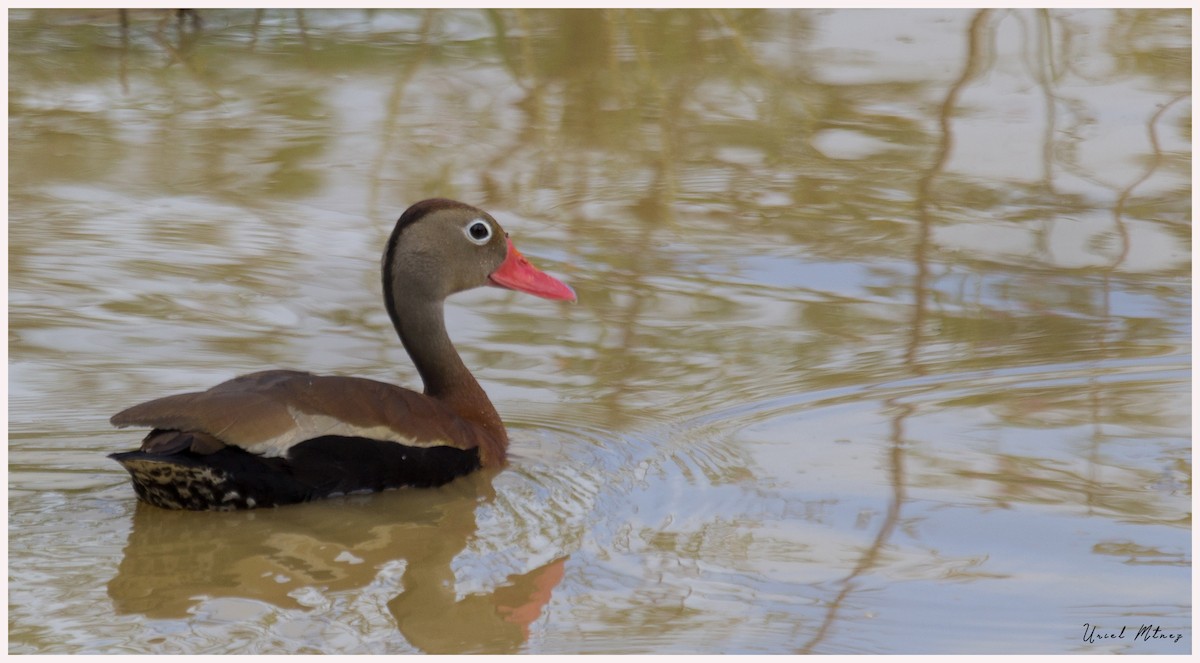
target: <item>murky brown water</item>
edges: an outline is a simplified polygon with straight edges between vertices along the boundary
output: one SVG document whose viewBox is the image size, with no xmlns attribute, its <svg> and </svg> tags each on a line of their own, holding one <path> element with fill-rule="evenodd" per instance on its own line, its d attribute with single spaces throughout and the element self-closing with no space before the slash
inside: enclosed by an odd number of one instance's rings
<svg viewBox="0 0 1200 663">
<path fill-rule="evenodd" d="M 1191 652 L 1190 253 L 1190 15 L 1185 11 L 200 11 L 193 15 L 114 11 L 10 11 L 9 650 L 20 653 L 399 653 L 410 652 L 647 653 L 1186 652 Z M 436 490 L 396 492 L 236 514 L 171 513 L 137 505 L 121 469 L 103 456 L 136 445 L 137 433 L 110 431 L 107 417 L 131 403 L 276 366 L 418 384 L 379 299 L 378 256 L 394 220 L 409 203 L 438 194 L 478 204 L 496 214 L 531 259 L 575 286 L 581 302 L 564 306 L 491 289 L 456 297 L 447 308 L 452 335 L 511 427 L 513 466 Z M 1134 637 L 1144 623 L 1168 637 Z"/>
</svg>

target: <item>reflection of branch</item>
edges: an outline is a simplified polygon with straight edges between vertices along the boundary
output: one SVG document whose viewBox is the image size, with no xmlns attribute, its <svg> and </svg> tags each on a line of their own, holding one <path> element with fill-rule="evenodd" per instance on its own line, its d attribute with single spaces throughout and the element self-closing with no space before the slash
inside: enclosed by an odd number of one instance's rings
<svg viewBox="0 0 1200 663">
<path fill-rule="evenodd" d="M 1054 194 L 1054 178 L 1055 138 L 1057 134 L 1057 109 L 1058 99 L 1055 93 L 1053 83 L 1057 80 L 1055 69 L 1053 24 L 1049 10 L 1037 10 L 1035 49 L 1026 49 L 1026 63 L 1031 75 L 1035 80 L 1042 92 L 1046 120 L 1042 141 L 1042 151 L 1043 185 L 1048 193 Z M 1042 230 L 1034 236 L 1038 251 L 1043 255 L 1048 255 L 1052 252 L 1049 246 L 1050 226 L 1050 218 L 1042 218 Z"/>
<path fill-rule="evenodd" d="M 725 34 L 732 42 L 742 57 L 744 62 L 750 65 L 752 69 L 761 70 L 767 69 L 759 65 L 741 32 L 729 19 L 727 13 L 731 10 L 725 9 L 708 9 L 707 14 L 724 30 Z"/>
<path fill-rule="evenodd" d="M 367 208 L 369 218 L 379 217 L 378 201 L 382 172 L 388 155 L 392 154 L 399 114 L 406 87 L 424 61 L 429 50 L 429 36 L 436 10 L 426 10 L 419 30 L 420 38 L 420 46 L 417 56 L 409 59 L 406 66 L 399 72 L 389 96 L 383 120 L 382 137 L 378 151 L 372 164 Z"/>
<path fill-rule="evenodd" d="M 928 275 L 927 252 L 930 241 L 932 220 L 929 211 L 933 181 L 944 168 L 953 145 L 950 120 L 961 91 L 974 76 L 980 62 L 982 29 L 991 10 L 984 9 L 976 13 L 969 27 L 967 57 L 962 74 L 950 87 L 939 111 L 939 123 L 942 139 L 938 147 L 936 160 L 918 183 L 916 202 L 916 213 L 918 224 L 918 234 L 914 251 L 915 272 L 913 286 L 914 313 L 910 324 L 911 335 L 904 362 L 914 373 L 923 374 L 923 369 L 916 363 L 925 315 L 925 292 Z"/>
<path fill-rule="evenodd" d="M 942 140 L 938 148 L 936 159 L 919 183 L 917 194 L 917 213 L 919 232 L 914 253 L 916 272 L 913 285 L 914 313 L 911 325 L 911 338 L 906 355 L 906 363 L 916 374 L 922 372 L 916 362 L 925 312 L 924 308 L 926 283 L 928 272 L 926 253 L 929 245 L 932 220 L 929 213 L 932 183 L 944 167 L 953 144 L 950 126 L 950 119 L 961 91 L 974 76 L 980 60 L 980 36 L 990 9 L 977 12 L 969 27 L 967 57 L 962 75 L 949 89 L 939 114 Z M 914 408 L 888 400 L 887 404 L 898 412 L 892 420 L 891 446 L 889 460 L 892 495 L 886 515 L 875 537 L 853 569 L 841 582 L 841 589 L 831 601 L 825 617 L 810 640 L 799 649 L 799 653 L 809 653 L 825 639 L 836 620 L 837 614 L 847 598 L 857 587 L 855 580 L 876 566 L 882 550 L 894 531 L 899 521 L 901 506 L 905 498 L 904 457 L 904 422 Z"/>
<path fill-rule="evenodd" d="M 184 29 L 184 14 L 179 13 L 176 28 L 176 33 L 179 44 L 175 47 L 163 34 L 169 13 L 158 24 L 157 29 L 148 33 L 152 40 L 164 50 L 172 62 L 168 62 L 168 67 L 174 62 L 178 63 L 191 73 L 218 102 L 223 104 L 225 100 L 216 88 L 196 66 L 188 54 L 195 42 L 199 40 L 201 24 L 197 14 L 191 14 L 192 35 L 188 36 Z"/>
<path fill-rule="evenodd" d="M 1135 181 L 1120 192 L 1113 210 L 1114 224 L 1122 240 L 1122 250 L 1109 268 L 1110 272 L 1120 265 L 1126 258 L 1130 249 L 1129 231 L 1122 217 L 1126 204 L 1134 189 L 1149 179 L 1161 165 L 1163 160 L 1163 153 L 1158 140 L 1156 126 L 1166 110 L 1179 101 L 1190 97 L 1190 92 L 1178 95 L 1162 105 L 1151 117 L 1148 122 L 1148 131 L 1153 157 L 1146 171 Z"/>
<path fill-rule="evenodd" d="M 900 404 L 894 401 L 884 401 L 889 408 L 894 408 L 899 413 L 892 419 L 891 447 L 889 455 L 889 462 L 892 496 L 886 515 L 875 537 L 851 572 L 841 582 L 841 590 L 830 602 L 825 618 L 817 628 L 812 638 L 799 649 L 797 653 L 808 654 L 825 639 L 847 597 L 857 586 L 856 579 L 876 566 L 881 552 L 898 524 L 901 506 L 905 498 L 904 457 L 904 421 L 914 410 L 913 406 Z"/>
<path fill-rule="evenodd" d="M 311 51 L 311 46 L 307 33 L 307 28 L 304 17 L 303 9 L 298 8 L 294 10 L 299 34 L 301 38 L 302 45 L 305 51 Z"/>
<path fill-rule="evenodd" d="M 128 9 L 119 9 L 118 12 L 120 25 L 121 45 L 119 60 L 119 78 L 123 94 L 128 94 L 129 90 L 128 79 L 128 68 L 130 44 Z"/>
<path fill-rule="evenodd" d="M 1053 43 L 1052 25 L 1049 10 L 1042 9 L 1037 12 L 1038 23 L 1037 40 L 1037 57 L 1035 62 L 1030 65 L 1031 72 L 1042 91 L 1046 121 L 1042 144 L 1043 179 L 1046 190 L 1053 193 L 1053 172 L 1054 138 L 1056 134 L 1056 99 L 1052 84 L 1054 80 L 1054 60 L 1052 51 Z"/>
<path fill-rule="evenodd" d="M 1122 242 L 1122 248 L 1119 254 L 1102 274 L 1102 319 L 1108 322 L 1111 318 L 1111 276 L 1127 257 L 1131 246 L 1128 228 L 1123 219 L 1124 209 L 1134 189 L 1150 178 L 1162 164 L 1163 154 L 1158 140 L 1156 126 L 1168 109 L 1177 102 L 1189 97 L 1191 93 L 1183 93 L 1162 104 L 1149 120 L 1147 126 L 1153 157 L 1145 172 L 1136 180 L 1121 191 L 1113 208 L 1113 221 Z M 1098 379 L 1099 371 L 1088 380 L 1089 403 L 1092 420 L 1092 432 L 1088 457 L 1089 478 L 1086 504 L 1091 511 L 1097 504 L 1092 487 L 1099 486 L 1098 469 L 1101 465 L 1100 449 L 1107 438 L 1103 431 L 1102 402 L 1106 383 Z M 1109 355 L 1108 333 L 1114 326 L 1106 324 L 1099 328 L 1097 344 L 1099 362 Z"/>
<path fill-rule="evenodd" d="M 497 151 L 480 173 L 483 203 L 491 204 L 502 198 L 499 184 L 490 173 L 503 170 L 515 154 L 531 145 L 535 145 L 539 153 L 545 153 L 549 135 L 543 126 L 546 84 L 540 78 L 533 49 L 534 31 L 530 24 L 527 9 L 512 9 L 520 35 L 519 40 L 520 67 L 508 53 L 508 46 L 513 38 L 506 33 L 503 16 L 497 12 L 490 12 L 496 32 L 497 43 L 502 45 L 503 59 L 509 66 L 512 81 L 527 93 L 516 106 L 524 113 L 527 120 L 513 137 L 513 142 L 505 149 Z"/>
<path fill-rule="evenodd" d="M 251 23 L 250 29 L 251 39 L 247 49 L 252 53 L 255 51 L 258 39 L 258 33 L 265 10 L 260 8 L 255 10 L 254 16 Z"/>
</svg>

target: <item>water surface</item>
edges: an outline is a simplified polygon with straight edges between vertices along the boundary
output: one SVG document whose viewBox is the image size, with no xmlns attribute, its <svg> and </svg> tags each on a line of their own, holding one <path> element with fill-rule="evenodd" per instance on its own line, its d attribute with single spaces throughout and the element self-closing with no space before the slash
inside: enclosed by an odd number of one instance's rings
<svg viewBox="0 0 1200 663">
<path fill-rule="evenodd" d="M 1190 269 L 1190 14 L 1185 11 L 674 11 L 224 11 L 12 10 L 9 15 L 9 651 L 15 653 L 1190 653 Z M 169 513 L 137 504 L 123 472 L 104 455 L 136 446 L 138 432 L 110 430 L 107 417 L 132 403 L 273 367 L 419 383 L 380 302 L 378 256 L 395 220 L 408 204 L 434 195 L 488 208 L 535 263 L 574 286 L 580 302 L 570 306 L 491 289 L 458 295 L 447 304 L 448 328 L 510 427 L 512 466 L 445 486 L 233 514 Z M 1142 625 L 1160 626 L 1159 639 L 1132 637 Z"/>
</svg>

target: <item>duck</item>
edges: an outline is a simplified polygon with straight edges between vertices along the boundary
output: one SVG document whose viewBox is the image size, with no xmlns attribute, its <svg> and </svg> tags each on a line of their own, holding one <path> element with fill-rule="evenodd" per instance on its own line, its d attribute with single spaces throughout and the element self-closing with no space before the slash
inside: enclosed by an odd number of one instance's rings
<svg viewBox="0 0 1200 663">
<path fill-rule="evenodd" d="M 163 509 L 223 511 L 285 505 L 348 494 L 367 493 L 403 487 L 426 488 L 439 486 L 482 468 L 501 468 L 507 464 L 508 435 L 498 412 L 453 345 L 445 327 L 444 302 L 450 295 L 482 286 L 495 286 L 558 301 L 577 301 L 572 288 L 535 267 L 517 250 L 508 234 L 490 214 L 471 205 L 442 197 L 415 202 L 400 216 L 386 244 L 382 262 L 382 284 L 386 311 L 423 384 L 423 392 L 372 379 L 277 369 L 238 376 L 203 391 L 169 395 L 129 407 L 110 417 L 113 426 L 150 428 L 137 450 L 108 455 L 128 471 L 138 500 Z"/>
</svg>

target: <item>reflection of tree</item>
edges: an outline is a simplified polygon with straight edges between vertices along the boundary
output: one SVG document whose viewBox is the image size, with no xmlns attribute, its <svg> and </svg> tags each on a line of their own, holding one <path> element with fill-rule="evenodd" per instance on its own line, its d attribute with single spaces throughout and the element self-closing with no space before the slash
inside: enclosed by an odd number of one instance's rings
<svg viewBox="0 0 1200 663">
<path fill-rule="evenodd" d="M 959 96 L 966 85 L 978 75 L 983 53 L 981 41 L 989 10 L 982 10 L 975 14 L 968 30 L 967 53 L 962 74 L 949 87 L 937 115 L 940 131 L 933 164 L 924 171 L 916 189 L 917 235 L 914 241 L 914 280 L 912 288 L 914 311 L 908 328 L 909 338 L 905 359 L 906 366 L 914 373 L 919 375 L 925 372 L 918 361 L 918 352 L 924 332 L 928 293 L 929 254 L 931 247 L 931 234 L 934 221 L 931 214 L 931 207 L 934 203 L 933 184 L 942 173 L 953 146 L 952 122 Z"/>
<path fill-rule="evenodd" d="M 390 155 L 401 150 L 402 138 L 398 130 L 398 122 L 401 116 L 401 106 L 412 78 L 420 67 L 424 63 L 430 48 L 430 34 L 436 12 L 425 11 L 418 33 L 419 46 L 415 54 L 406 59 L 405 66 L 397 68 L 396 76 L 389 94 L 384 114 L 384 122 L 380 134 L 381 138 L 379 148 L 371 164 L 370 193 L 367 210 L 371 217 L 386 218 L 393 215 L 390 211 L 386 213 L 378 208 L 379 192 L 382 183 L 382 170 Z"/>
<path fill-rule="evenodd" d="M 940 471 L 930 471 L 931 476 L 953 477 L 965 481 L 988 479 L 995 486 L 988 499 L 1003 507 L 1012 502 L 1061 504 L 1082 501 L 1090 507 L 1142 519 L 1159 517 L 1148 510 L 1146 501 L 1099 480 L 1100 450 L 1106 437 L 1100 432 L 1105 421 L 1130 422 L 1148 413 L 1129 412 L 1117 417 L 1108 409 L 1120 402 L 1121 396 L 1094 377 L 1088 380 L 1082 398 L 1078 382 L 1036 396 L 1043 408 L 1060 416 L 1078 403 L 1075 417 L 1090 422 L 1094 430 L 1086 477 L 1041 459 L 996 452 L 996 467 L 987 473 L 914 453 L 930 470 L 940 465 Z M 903 365 L 915 375 L 927 373 L 918 358 L 928 335 L 928 304 L 938 293 L 931 285 L 929 258 L 933 250 L 932 229 L 939 220 L 934 211 L 938 198 L 934 184 L 941 178 L 954 142 L 952 123 L 958 109 L 958 98 L 966 86 L 985 71 L 990 10 L 976 11 L 967 31 L 967 47 L 962 74 L 949 87 L 938 112 L 939 137 L 932 164 L 924 171 L 916 186 L 916 236 L 913 242 L 913 313 L 907 328 L 908 341 Z M 894 493 L 886 515 L 873 542 L 865 550 L 854 569 L 841 581 L 839 593 L 831 600 L 824 620 L 800 651 L 811 654 L 829 634 L 840 609 L 860 578 L 878 564 L 880 554 L 900 520 L 900 510 L 906 491 L 903 467 L 911 442 L 903 439 L 904 422 L 913 412 L 913 407 L 888 399 L 883 401 L 894 414 L 890 472 Z M 1101 289 L 1084 283 L 1082 301 L 1099 308 L 1100 325 L 1063 324 L 1062 317 L 1047 316 L 1044 324 L 1060 324 L 1071 329 L 1038 335 L 1053 342 L 1060 356 L 1108 358 L 1109 354 L 1110 269 L 1105 270 Z M 1120 217 L 1128 193 L 1152 174 L 1163 158 L 1154 129 L 1167 107 L 1185 96 L 1180 96 L 1159 108 L 1148 123 L 1154 159 L 1144 175 L 1122 192 L 1112 212 L 1125 247 L 1113 267 L 1119 265 L 1128 249 L 1129 236 Z M 1055 100 L 1050 78 L 1038 76 L 1047 100 L 1047 131 L 1043 139 L 1044 185 L 1052 192 Z M 1046 43 L 1050 38 L 1046 12 L 1041 12 L 1040 32 L 1031 56 L 1035 72 L 1044 72 L 1056 56 Z M 1010 423 L 1023 426 L 1019 404 L 1023 390 L 1001 394 L 988 394 L 982 397 L 994 401 Z M 941 315 L 938 324 L 940 337 L 954 334 L 956 326 L 948 315 Z M 1141 471 L 1141 475 L 1119 484 L 1143 486 L 1154 481 L 1154 472 Z M 979 337 L 995 341 L 1006 334 L 980 333 Z M 1005 365 L 1012 366 L 1012 357 L 1004 355 Z M 1072 351 L 1064 351 L 1065 344 L 1074 346 Z M 1125 391 L 1138 388 L 1125 384 Z"/>
<path fill-rule="evenodd" d="M 108 588 L 117 613 L 139 613 L 155 619 L 184 617 L 204 597 L 237 597 L 263 601 L 285 609 L 302 609 L 295 591 L 313 585 L 328 594 L 360 590 L 375 581 L 383 567 L 403 561 L 400 592 L 387 604 L 400 631 L 410 643 L 428 653 L 515 652 L 529 636 L 529 624 L 536 619 L 563 575 L 564 557 L 532 570 L 510 576 L 491 592 L 458 597 L 452 563 L 476 534 L 475 513 L 480 498 L 491 494 L 490 476 L 475 475 L 440 489 L 385 493 L 361 500 L 336 500 L 265 511 L 225 514 L 172 512 L 138 504 L 125 554 Z"/>
<path fill-rule="evenodd" d="M 837 583 L 838 591 L 828 602 L 823 619 L 797 653 L 808 654 L 819 652 L 820 645 L 831 635 L 839 613 L 849 597 L 859 585 L 859 579 L 867 575 L 880 564 L 882 554 L 900 522 L 901 507 L 906 498 L 905 451 L 906 441 L 904 431 L 904 421 L 914 413 L 914 407 L 888 402 L 889 409 L 895 410 L 890 438 L 890 447 L 886 464 L 889 482 L 892 487 L 892 494 L 887 509 L 874 538 L 866 547 L 850 572 Z"/>
<path fill-rule="evenodd" d="M 554 220 L 544 248 L 579 268 L 581 301 L 568 320 L 545 319 L 515 308 L 491 317 L 493 348 L 528 344 L 529 329 L 559 336 L 570 399 L 596 402 L 615 435 L 664 411 L 684 423 L 717 404 L 860 386 L 926 375 L 947 391 L 935 407 L 964 412 L 983 407 L 1006 427 L 1091 426 L 1081 468 L 1000 449 L 988 452 L 986 468 L 940 455 L 914 438 L 912 403 L 888 397 L 893 428 L 884 464 L 893 488 L 885 521 L 835 591 L 833 605 L 805 649 L 819 651 L 845 600 L 878 565 L 913 487 L 984 482 L 992 504 L 1076 502 L 1142 522 L 1176 521 L 1140 494 L 1114 489 L 1103 464 L 1112 423 L 1143 431 L 1179 431 L 1160 384 L 1103 378 L 1112 361 L 1173 353 L 1181 334 L 1174 308 L 1184 305 L 1188 269 L 1168 263 L 1150 276 L 1128 268 L 1140 223 L 1155 226 L 1185 248 L 1190 242 L 1190 184 L 1146 185 L 1154 176 L 1186 174 L 1191 154 L 1161 146 L 1159 138 L 1190 97 L 1187 50 L 1157 37 L 1187 12 L 1117 12 L 1103 55 L 1114 71 L 1098 74 L 1079 56 L 1096 52 L 1079 14 L 1057 11 L 971 13 L 960 77 L 946 82 L 931 73 L 919 80 L 841 81 L 823 68 L 829 57 L 811 45 L 824 26 L 822 13 L 756 11 L 401 11 L 411 28 L 386 33 L 370 29 L 373 13 L 349 14 L 348 28 L 315 19 L 313 13 L 258 11 L 242 22 L 203 9 L 203 24 L 132 13 L 118 48 L 97 52 L 70 69 L 80 88 L 106 89 L 116 78 L 127 96 L 117 101 L 144 108 L 133 133 L 110 113 L 27 111 L 23 100 L 49 78 L 38 58 L 10 50 L 12 161 L 16 196 L 30 182 L 139 183 L 267 211 L 263 221 L 279 228 L 278 260 L 296 261 L 287 243 L 298 223 L 270 202 L 326 197 L 359 205 L 348 179 L 364 179 L 361 208 L 353 209 L 384 225 L 397 201 L 437 194 L 482 201 L 499 213 Z M 1024 137 L 1038 164 L 1027 177 L 999 182 L 957 173 L 947 166 L 949 149 L 971 147 L 958 130 L 994 110 L 962 102 L 972 85 L 984 86 L 996 63 L 998 26 L 1018 22 L 1027 81 L 1041 94 L 1032 129 Z M 1133 181 L 1108 182 L 1081 151 L 1098 109 L 1068 87 L 1113 77 L 1147 78 L 1174 97 L 1143 113 L 1151 144 Z M 446 577 L 457 537 L 445 549 L 407 558 L 405 591 L 389 603 L 404 628 L 427 620 L 418 603 L 468 615 L 505 592 L 451 602 L 436 580 Z M 938 231 L 1001 226 L 1033 237 L 1027 255 L 947 250 Z M 1101 218 L 1092 247 L 1105 265 L 1080 269 L 1057 265 L 1050 232 L 1069 220 Z M 781 283 L 752 271 L 760 257 L 779 265 L 861 267 L 863 282 Z M 1074 377 L 1066 385 L 995 381 L 965 391 L 944 388 L 951 381 L 1065 363 Z M 831 130 L 872 138 L 878 147 L 862 159 L 830 159 L 817 140 Z M 275 364 L 279 338 L 227 339 L 221 353 Z M 171 225 L 171 242 L 223 249 L 213 224 Z M 194 322 L 199 310 L 179 312 L 168 296 L 128 304 L 128 313 Z M 21 250 L 49 251 L 47 234 L 16 229 L 13 279 L 29 278 Z M 257 571 L 288 556 L 280 532 L 254 531 L 276 551 L 246 556 Z M 738 448 L 728 448 L 712 475 L 753 482 Z M 259 292 L 256 261 L 221 266 L 221 275 Z M 525 597 L 562 571 L 553 564 L 512 580 Z M 1062 185 L 1069 176 L 1114 194 L 1111 207 Z M 122 581 L 141 565 L 141 541 L 155 527 L 136 526 Z M 350 129 L 371 136 L 367 148 L 347 155 L 333 138 Z M 356 82 L 346 88 L 364 96 L 340 107 L 329 90 L 341 76 Z M 103 42 L 100 23 L 66 27 L 83 44 Z M 431 651 L 448 650 L 437 632 L 405 634 Z M 323 578 L 341 573 L 339 564 L 299 554 Z M 377 324 L 365 307 L 344 314 L 357 329 Z M 180 268 L 150 256 L 143 258 L 147 273 Z M 1150 302 L 1151 312 L 1121 308 L 1119 296 Z M 1133 486 L 1156 478 L 1140 469 L 1121 474 Z M 215 571 L 203 571 L 192 588 L 226 581 Z M 57 236 L 74 230 L 62 218 L 45 221 Z M 51 163 L 32 158 L 43 151 L 72 155 Z M 652 453 L 695 453 L 665 443 Z M 505 362 L 498 349 L 479 365 Z M 218 546 L 197 553 L 230 559 Z"/>
<path fill-rule="evenodd" d="M 1112 271 L 1120 267 L 1127 256 L 1130 248 L 1130 239 L 1129 232 L 1124 216 L 1127 207 L 1130 203 L 1134 190 L 1152 177 L 1165 163 L 1166 157 L 1159 141 L 1159 123 L 1166 112 L 1179 102 L 1190 98 L 1190 92 L 1177 95 L 1159 107 L 1149 118 L 1147 122 L 1148 141 L 1151 148 L 1150 160 L 1144 172 L 1135 180 L 1121 190 L 1113 209 L 1114 224 L 1121 238 L 1121 248 L 1106 274 L 1106 279 Z"/>
<path fill-rule="evenodd" d="M 783 365 L 808 389 L 900 374 L 898 361 L 874 362 L 865 376 L 833 354 L 848 337 L 869 353 L 893 327 L 895 310 L 847 306 L 841 291 L 769 292 L 792 308 L 799 339 L 779 346 L 772 330 L 739 326 L 759 291 L 727 287 L 741 269 L 738 254 L 714 251 L 730 241 L 764 237 L 780 256 L 870 264 L 878 284 L 873 295 L 896 303 L 913 285 L 907 255 L 914 243 L 930 256 L 916 263 L 927 295 L 916 301 L 921 326 L 963 351 L 959 358 L 973 368 L 1085 352 L 1101 306 L 1084 281 L 1045 279 L 1026 265 L 999 264 L 990 256 L 938 254 L 930 228 L 974 225 L 986 217 L 1029 229 L 1043 245 L 1055 219 L 1089 213 L 1093 202 L 1054 191 L 1053 171 L 1078 172 L 1071 151 L 1079 120 L 1052 136 L 1055 109 L 1070 108 L 1069 121 L 1087 109 L 1060 90 L 1080 38 L 1069 13 L 991 13 L 974 30 L 996 29 L 999 17 L 1015 17 L 1027 31 L 1026 68 L 1043 94 L 1048 130 L 1038 139 L 1044 167 L 1038 182 L 997 184 L 912 168 L 914 156 L 938 146 L 950 129 L 946 112 L 929 119 L 871 109 L 917 99 L 938 84 L 933 81 L 841 84 L 816 77 L 808 36 L 820 29 L 820 14 L 809 12 L 721 11 L 566 11 L 410 12 L 412 32 L 365 38 L 351 29 L 301 23 L 302 12 L 270 12 L 275 29 L 262 29 L 263 13 L 227 14 L 203 11 L 203 29 L 191 29 L 203 43 L 251 32 L 245 51 L 192 48 L 185 57 L 204 73 L 180 77 L 220 91 L 224 105 L 252 104 L 256 122 L 222 121 L 199 131 L 170 118 L 214 105 L 213 95 L 165 78 L 175 97 L 155 140 L 169 146 L 128 178 L 150 177 L 179 191 L 178 183 L 242 204 L 259 196 L 298 198 L 328 186 L 327 154 L 337 112 L 315 86 L 297 84 L 335 75 L 374 77 L 385 62 L 387 90 L 376 147 L 369 154 L 367 215 L 389 219 L 398 187 L 406 200 L 434 193 L 484 200 L 498 210 L 560 220 L 571 241 L 560 243 L 569 261 L 594 267 L 585 273 L 606 275 L 580 303 L 586 317 L 607 321 L 598 351 L 576 365 L 578 372 L 605 377 L 594 385 L 617 408 L 663 375 L 717 388 L 751 388 L 764 373 L 783 379 Z M 1144 37 L 1172 14 L 1133 13 L 1119 38 L 1130 49 L 1119 69 L 1159 76 L 1175 56 L 1144 47 Z M 686 340 L 647 331 L 646 313 L 687 296 L 712 328 L 693 331 Z M 512 103 L 462 106 L 463 86 L 438 82 L 483 67 L 520 91 Z M 879 140 L 883 149 L 858 161 L 830 160 L 813 148 L 813 138 L 830 129 L 848 129 Z M 125 57 L 133 68 L 163 64 L 161 46 L 144 35 L 162 31 L 158 12 L 146 27 L 133 26 Z M 471 135 L 414 136 L 430 109 L 466 118 Z M 469 39 L 448 38 L 457 22 L 480 16 L 492 34 Z M 106 168 L 116 147 L 91 150 L 74 167 Z M 656 274 L 692 274 L 693 291 L 664 289 Z M 283 74 L 261 91 L 262 78 L 236 76 L 245 66 L 265 66 Z M 896 198 L 913 200 L 917 220 L 905 219 Z M 1132 198 L 1123 208 L 1142 218 L 1152 212 Z M 986 274 L 982 288 L 961 290 L 958 284 Z M 792 201 L 782 206 L 763 202 L 772 196 Z M 524 322 L 501 333 L 518 335 Z"/>
<path fill-rule="evenodd" d="M 942 172 L 953 144 L 951 122 L 960 92 L 979 72 L 981 63 L 983 31 L 990 10 L 982 10 L 975 13 L 966 34 L 967 47 L 962 73 L 948 88 L 939 113 L 940 139 L 932 164 L 924 171 L 917 188 L 916 201 L 918 233 L 913 246 L 913 282 L 912 289 L 913 313 L 906 331 L 909 339 L 905 356 L 905 366 L 914 375 L 920 376 L 926 372 L 917 359 L 925 332 L 925 308 L 928 295 L 927 287 L 932 217 L 930 208 L 934 202 L 933 183 Z M 813 653 L 831 632 L 841 607 L 856 587 L 858 579 L 873 570 L 880 562 L 880 557 L 900 521 L 901 509 L 906 497 L 906 487 L 909 481 L 904 469 L 909 441 L 905 437 L 905 420 L 914 414 L 915 407 L 888 398 L 882 404 L 893 413 L 888 460 L 888 479 L 893 491 L 886 513 L 873 540 L 866 548 L 850 573 L 839 582 L 839 591 L 830 601 L 823 620 L 811 638 L 799 649 L 799 653 Z"/>
</svg>

